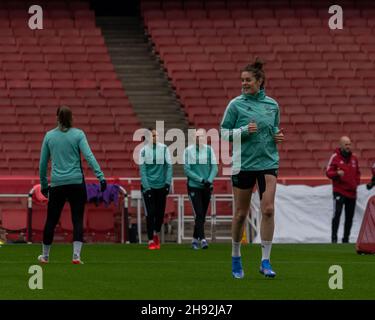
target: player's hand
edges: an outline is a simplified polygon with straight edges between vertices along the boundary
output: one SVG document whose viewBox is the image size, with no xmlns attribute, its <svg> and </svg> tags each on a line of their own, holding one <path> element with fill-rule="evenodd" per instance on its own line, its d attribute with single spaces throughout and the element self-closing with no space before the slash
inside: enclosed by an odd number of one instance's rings
<svg viewBox="0 0 375 320">
<path fill-rule="evenodd" d="M 102 180 L 101 182 L 100 180 L 100 188 L 101 192 L 104 192 L 105 191 L 107 187 L 107 183 L 106 180 Z"/>
<path fill-rule="evenodd" d="M 340 177 L 344 176 L 344 171 L 340 169 L 337 171 L 337 173 Z"/>
<path fill-rule="evenodd" d="M 168 196 L 170 189 L 170 185 L 169 184 L 165 184 L 165 191 Z"/>
<path fill-rule="evenodd" d="M 280 129 L 274 136 L 274 140 L 276 144 L 283 142 L 285 138 L 283 131 L 285 129 Z"/>
<path fill-rule="evenodd" d="M 203 180 L 201 181 L 203 185 L 206 190 L 212 191 L 213 188 L 212 183 L 205 179 L 201 179 Z"/>
<path fill-rule="evenodd" d="M 41 193 L 42 193 L 44 197 L 48 199 L 49 191 L 49 187 L 43 189 L 41 189 Z"/>
<path fill-rule="evenodd" d="M 250 122 L 248 125 L 248 131 L 249 133 L 253 133 L 257 132 L 257 124 L 254 122 Z"/>
<path fill-rule="evenodd" d="M 207 190 L 212 191 L 213 187 L 212 183 L 211 183 L 208 181 L 206 181 L 204 185 L 204 186 Z"/>
</svg>

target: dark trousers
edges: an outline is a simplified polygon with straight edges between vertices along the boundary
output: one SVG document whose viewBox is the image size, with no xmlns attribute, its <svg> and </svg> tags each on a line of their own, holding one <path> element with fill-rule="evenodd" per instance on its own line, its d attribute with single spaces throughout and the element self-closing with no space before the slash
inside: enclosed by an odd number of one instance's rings
<svg viewBox="0 0 375 320">
<path fill-rule="evenodd" d="M 48 207 L 46 225 L 45 223 L 43 238 L 43 242 L 46 246 L 52 244 L 56 225 L 59 221 L 65 202 L 68 201 L 71 208 L 71 215 L 73 227 L 73 241 L 79 241 L 83 242 L 83 221 L 85 205 L 87 198 L 85 184 L 72 184 L 70 185 L 64 185 L 50 188 L 49 195 Z"/>
<path fill-rule="evenodd" d="M 188 192 L 190 200 L 192 204 L 195 217 L 195 222 L 193 238 L 200 240 L 205 239 L 204 225 L 205 223 L 206 215 L 210 201 L 211 197 L 211 191 L 208 189 L 194 188 L 188 186 Z"/>
<path fill-rule="evenodd" d="M 337 242 L 337 234 L 339 226 L 341 213 L 344 205 L 345 207 L 345 215 L 344 232 L 342 240 L 344 242 L 348 242 L 352 225 L 355 209 L 356 199 L 346 197 L 339 193 L 335 192 L 333 193 L 334 201 L 334 215 L 332 221 L 332 242 Z"/>
<path fill-rule="evenodd" d="M 147 230 L 148 239 L 151 240 L 153 239 L 154 232 L 161 232 L 161 227 L 163 223 L 166 205 L 166 199 L 167 195 L 165 189 L 166 188 L 154 189 L 153 188 L 148 192 L 146 194 L 142 188 L 142 196 L 144 204 L 145 210 Z"/>
</svg>

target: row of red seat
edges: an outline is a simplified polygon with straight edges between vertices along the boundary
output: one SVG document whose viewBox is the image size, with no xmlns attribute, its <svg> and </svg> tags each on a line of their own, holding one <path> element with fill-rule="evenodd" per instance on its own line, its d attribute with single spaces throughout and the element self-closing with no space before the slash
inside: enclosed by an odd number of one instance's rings
<svg viewBox="0 0 375 320">
<path fill-rule="evenodd" d="M 285 33 L 292 34 L 299 34 L 294 28 L 303 28 L 300 33 L 311 34 L 309 33 L 317 34 L 324 29 L 325 23 L 319 18 L 303 18 L 299 19 L 295 18 L 276 19 L 271 17 L 269 18 L 259 18 L 257 20 L 245 17 L 236 19 L 228 18 L 222 18 L 218 19 L 212 18 L 200 18 L 196 19 L 182 18 L 178 19 L 174 18 L 162 18 L 150 19 L 146 22 L 149 27 L 149 32 L 151 33 L 156 29 L 168 28 L 185 29 L 187 28 L 200 29 L 214 28 L 219 29 L 236 28 L 240 29 L 249 28 L 265 28 L 269 30 L 275 30 L 278 28 L 283 28 L 283 31 L 277 31 L 277 34 L 281 34 Z M 373 27 L 373 18 L 362 18 L 358 17 L 347 21 L 347 27 L 352 27 L 364 29 Z M 255 34 L 262 34 L 263 30 L 247 30 L 250 35 L 252 31 Z M 334 34 L 334 31 L 326 28 L 326 34 Z M 367 31 L 366 34 L 371 33 L 371 31 Z"/>
<path fill-rule="evenodd" d="M 85 1 L 79 1 L 81 0 L 74 1 L 68 0 L 70 1 L 58 0 L 39 0 L 38 2 L 41 6 L 52 10 L 53 9 L 59 10 L 62 9 L 76 10 L 83 10 L 91 8 L 89 2 Z M 4 10 L 4 9 L 15 10 L 20 9 L 29 8 L 30 3 L 23 0 L 3 0 L 0 5 L 0 8 Z"/>
<path fill-rule="evenodd" d="M 98 81 L 109 80 L 116 80 L 117 78 L 116 74 L 112 72 L 102 71 L 96 71 L 98 72 L 90 71 L 57 71 L 52 73 L 45 70 L 37 71 L 36 70 L 24 71 L 4 70 L 0 75 L 0 81 L 4 79 L 11 80 L 52 80 L 55 84 L 61 83 L 64 81 L 71 81 L 71 83 L 77 80 L 94 80 Z"/>
<path fill-rule="evenodd" d="M 99 210 L 91 207 L 86 211 L 84 222 L 85 237 L 94 236 L 95 241 L 104 240 L 113 240 L 115 229 L 115 209 L 111 208 L 110 209 L 100 208 Z M 18 232 L 27 233 L 27 209 L 5 209 L 1 211 L 2 221 L 2 227 L 6 232 L 6 236 L 7 240 L 16 240 L 20 236 Z M 69 210 L 65 209 L 62 213 L 59 224 L 56 230 L 56 239 L 60 238 L 62 233 L 64 242 L 72 241 L 72 235 L 73 227 Z M 33 241 L 36 242 L 40 241 L 46 218 L 46 209 L 42 208 L 33 210 L 32 221 Z"/>
<path fill-rule="evenodd" d="M 141 0 L 141 7 L 142 11 L 155 10 L 161 9 L 168 10 L 184 10 L 186 11 L 200 9 L 212 10 L 233 9 L 245 10 L 249 8 L 255 11 L 262 12 L 272 12 L 276 14 L 295 12 L 299 12 L 303 14 L 309 15 L 319 9 L 323 12 L 327 13 L 327 2 L 318 0 L 313 2 L 306 0 L 295 1 L 291 2 L 287 0 L 260 0 L 256 1 L 248 0 L 221 0 L 209 1 L 191 0 L 187 1 L 163 0 Z M 348 13 L 355 12 L 362 8 L 367 8 L 373 12 L 374 4 L 370 1 L 361 1 L 358 5 L 358 2 L 354 0 L 346 0 L 344 4 L 348 6 Z M 366 14 L 365 10 L 362 11 Z"/>
<path fill-rule="evenodd" d="M 32 30 L 29 28 L 20 27 L 22 28 L 13 27 L 11 28 L 4 26 L 0 29 L 0 37 L 14 37 L 15 42 L 27 44 L 28 43 L 35 43 L 39 37 L 52 37 L 57 35 L 62 37 L 66 37 L 70 36 L 75 37 L 82 37 L 101 36 L 101 30 L 95 26 L 89 26 L 82 28 L 74 27 L 76 28 L 63 27 L 65 28 L 59 28 L 49 27 L 48 29 L 36 30 Z"/>
<path fill-rule="evenodd" d="M 188 29 L 190 34 L 175 34 L 175 30 L 171 35 L 172 30 L 168 29 L 158 29 L 151 34 L 156 43 L 160 45 L 172 45 L 176 44 L 181 46 L 188 45 L 254 45 L 255 38 L 251 37 L 247 37 L 238 29 L 229 29 L 227 28 L 222 30 L 221 34 L 211 35 L 201 32 L 195 32 L 191 29 Z M 343 44 L 371 44 L 375 43 L 369 39 L 369 35 L 352 35 L 348 34 L 344 35 L 336 36 L 328 34 L 326 35 L 296 35 L 274 34 L 272 35 L 265 35 L 260 39 L 256 40 L 257 44 L 273 45 L 278 44 L 289 44 L 293 45 L 310 44 L 314 45 L 331 44 L 339 46 Z M 184 29 L 179 30 L 187 33 Z M 165 30 L 169 30 L 169 32 L 165 32 Z"/>
<path fill-rule="evenodd" d="M 12 79 L 8 79 L 5 81 L 0 80 L 0 88 L 6 88 L 10 89 L 21 88 L 32 88 L 30 89 L 42 88 L 49 89 L 53 88 L 60 89 L 58 88 L 75 89 L 123 89 L 122 82 L 116 79 L 112 80 L 105 80 L 99 81 L 83 79 L 77 80 L 56 80 L 54 81 L 46 79 L 36 79 L 24 80 L 18 79 L 16 80 Z"/>
<path fill-rule="evenodd" d="M 17 44 L 17 38 L 13 36 L 4 36 L 0 37 L 2 47 L 5 46 L 10 49 L 10 46 L 18 44 L 17 45 L 17 48 L 22 45 L 26 45 L 31 46 L 35 45 L 38 46 L 43 45 L 50 46 L 54 46 L 56 47 L 60 45 L 67 46 L 83 45 L 86 46 L 104 46 L 104 41 L 103 37 L 97 35 L 87 36 L 75 36 L 75 37 L 67 35 L 68 36 L 57 36 L 59 37 L 48 35 L 44 35 L 37 38 L 35 37 L 30 39 L 26 42 L 24 42 Z M 41 47 L 39 51 L 43 52 Z M 23 39 L 22 37 L 18 39 Z"/>
</svg>

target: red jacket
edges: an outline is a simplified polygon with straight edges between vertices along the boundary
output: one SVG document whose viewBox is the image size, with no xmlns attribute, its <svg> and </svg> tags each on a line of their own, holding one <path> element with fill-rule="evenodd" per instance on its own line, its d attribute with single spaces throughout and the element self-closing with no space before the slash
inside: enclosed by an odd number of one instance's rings
<svg viewBox="0 0 375 320">
<path fill-rule="evenodd" d="M 328 178 L 332 179 L 333 183 L 333 191 L 341 194 L 349 198 L 356 198 L 356 191 L 357 187 L 360 183 L 360 174 L 358 160 L 355 155 L 351 154 L 349 158 L 345 159 L 342 155 L 339 148 L 335 150 L 335 153 L 331 157 L 327 166 L 326 174 Z M 344 174 L 341 178 L 337 173 L 338 169 L 344 171 Z"/>
</svg>

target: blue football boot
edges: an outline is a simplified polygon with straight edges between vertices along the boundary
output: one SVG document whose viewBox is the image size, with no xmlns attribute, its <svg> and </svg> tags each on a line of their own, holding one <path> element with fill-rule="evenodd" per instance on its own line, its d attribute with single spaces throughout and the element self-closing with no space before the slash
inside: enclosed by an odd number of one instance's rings
<svg viewBox="0 0 375 320">
<path fill-rule="evenodd" d="M 262 260 L 259 272 L 265 276 L 266 277 L 270 278 L 274 278 L 276 275 L 276 274 L 272 269 L 272 267 L 269 260 L 267 259 L 263 260 Z"/>
<path fill-rule="evenodd" d="M 199 245 L 198 241 L 194 240 L 193 240 L 191 245 L 192 247 L 192 249 L 197 250 L 199 249 Z"/>
<path fill-rule="evenodd" d="M 206 239 L 202 239 L 201 242 L 201 248 L 204 249 L 208 249 L 208 243 Z"/>
<path fill-rule="evenodd" d="M 233 278 L 237 279 L 241 279 L 244 278 L 244 272 L 242 266 L 241 257 L 232 257 L 232 274 Z"/>
</svg>

